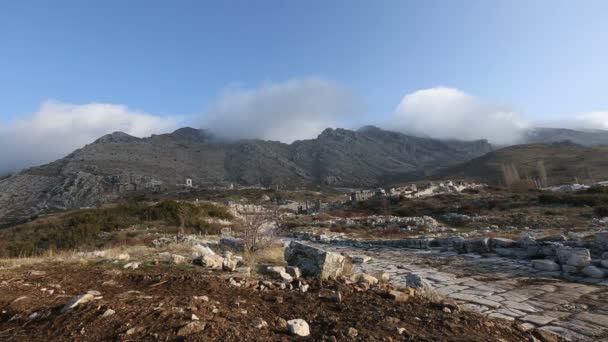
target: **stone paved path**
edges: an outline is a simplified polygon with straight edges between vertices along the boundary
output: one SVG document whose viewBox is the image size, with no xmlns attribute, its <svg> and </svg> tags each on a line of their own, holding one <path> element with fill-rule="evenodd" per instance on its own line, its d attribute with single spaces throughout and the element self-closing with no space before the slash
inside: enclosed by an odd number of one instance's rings
<svg viewBox="0 0 608 342">
<path fill-rule="evenodd" d="M 428 281 L 438 292 L 459 302 L 465 307 L 497 318 L 520 321 L 525 327 L 536 327 L 554 332 L 571 341 L 588 341 L 608 340 L 608 287 L 606 283 L 596 284 L 577 283 L 549 276 L 531 267 L 529 260 L 517 260 L 499 257 L 482 257 L 478 255 L 465 255 L 449 252 L 387 248 L 360 248 L 314 244 L 318 247 L 351 255 L 364 255 L 372 258 L 368 263 L 355 265 L 356 269 L 369 273 L 387 272 L 391 274 L 391 281 L 398 285 L 405 285 L 405 277 L 410 273 L 416 273 Z"/>
</svg>

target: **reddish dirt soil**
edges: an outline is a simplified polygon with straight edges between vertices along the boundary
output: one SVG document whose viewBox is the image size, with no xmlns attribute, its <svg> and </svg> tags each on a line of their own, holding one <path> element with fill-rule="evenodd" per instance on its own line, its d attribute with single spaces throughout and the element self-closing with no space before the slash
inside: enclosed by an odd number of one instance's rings
<svg viewBox="0 0 608 342">
<path fill-rule="evenodd" d="M 144 340 L 231 341 L 285 341 L 298 340 L 321 341 L 525 341 L 531 340 L 530 333 L 521 331 L 513 322 L 490 320 L 472 312 L 460 311 L 445 313 L 443 305 L 431 303 L 419 297 L 411 297 L 407 302 L 395 302 L 376 290 L 358 291 L 352 286 L 336 281 L 321 282 L 310 279 L 311 288 L 307 293 L 277 289 L 262 291 L 252 288 L 231 286 L 223 273 L 211 273 L 199 267 L 158 266 L 127 271 L 106 263 L 84 265 L 74 264 L 47 264 L 0 270 L 0 341 L 138 341 Z M 309 322 L 311 333 L 310 337 L 296 337 L 288 333 L 279 318 L 286 320 L 301 318 Z M 103 297 L 81 305 L 68 312 L 61 313 L 62 306 L 74 296 L 86 293 L 90 290 L 98 290 Z M 187 336 L 178 336 L 179 329 L 191 322 L 192 313 L 196 315 L 205 326 L 204 330 Z M 319 294 L 338 289 L 342 295 L 342 303 L 325 299 Z M 268 322 L 268 327 L 260 329 L 254 326 L 260 318 Z M 107 309 L 115 310 L 115 314 L 107 317 L 102 316 Z M 357 337 L 349 335 L 349 327 L 358 331 Z M 208 296 L 208 302 L 193 297 Z M 405 328 L 399 335 L 398 328 Z M 38 317 L 30 319 L 35 312 Z M 212 312 L 214 307 L 218 309 L 217 313 Z"/>
</svg>

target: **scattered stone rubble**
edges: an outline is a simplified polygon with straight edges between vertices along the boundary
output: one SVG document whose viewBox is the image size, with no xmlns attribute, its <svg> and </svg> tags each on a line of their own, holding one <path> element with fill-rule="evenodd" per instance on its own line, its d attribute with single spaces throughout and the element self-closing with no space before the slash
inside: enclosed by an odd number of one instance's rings
<svg viewBox="0 0 608 342">
<path fill-rule="evenodd" d="M 595 278 L 599 282 L 608 275 L 608 231 L 597 232 L 594 241 L 568 240 L 565 236 L 559 235 L 537 239 L 527 236 L 522 237 L 518 241 L 502 238 L 479 237 L 466 239 L 461 236 L 455 236 L 431 238 L 417 238 L 386 240 L 375 240 L 347 239 L 341 236 L 333 239 L 324 236 L 318 237 L 299 233 L 298 238 L 339 245 L 362 247 L 392 247 L 422 249 L 441 249 L 468 254 L 481 254 L 494 253 L 499 256 L 520 259 L 530 259 L 535 268 L 545 271 L 547 276 L 561 276 L 573 280 L 579 280 L 584 277 Z"/>
<path fill-rule="evenodd" d="M 463 181 L 457 181 L 447 180 L 447 181 L 435 183 L 433 182 L 423 185 L 419 185 L 413 184 L 405 186 L 390 188 L 388 192 L 381 188 L 374 190 L 360 190 L 352 192 L 349 196 L 349 200 L 353 202 L 358 202 L 367 200 L 373 198 L 391 197 L 396 198 L 400 197 L 409 198 L 417 198 L 433 196 L 444 194 L 459 193 L 468 189 L 476 189 L 485 187 L 485 184 L 475 183 Z"/>
</svg>

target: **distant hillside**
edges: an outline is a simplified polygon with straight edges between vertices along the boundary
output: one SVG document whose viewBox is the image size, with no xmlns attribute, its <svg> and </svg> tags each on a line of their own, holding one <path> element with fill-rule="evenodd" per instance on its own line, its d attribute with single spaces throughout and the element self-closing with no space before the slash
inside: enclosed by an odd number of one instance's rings
<svg viewBox="0 0 608 342">
<path fill-rule="evenodd" d="M 188 128 L 183 128 L 171 133 L 139 139 L 120 132 L 107 135 L 55 162 L 26 170 L 0 181 L 0 217 L 28 216 L 54 209 L 73 208 L 93 206 L 113 200 L 134 191 L 164 191 L 185 183 L 187 178 L 192 179 L 195 186 L 259 185 L 291 188 L 324 185 L 329 186 L 373 186 L 393 177 L 431 173 L 470 160 L 491 150 L 490 144 L 484 140 L 470 142 L 446 141 L 416 137 L 368 126 L 356 131 L 341 129 L 327 129 L 315 139 L 299 141 L 290 144 L 259 140 L 221 141 L 207 131 Z"/>
<path fill-rule="evenodd" d="M 608 131 L 602 130 L 577 130 L 558 128 L 536 128 L 527 132 L 524 138 L 524 143 L 528 144 L 541 143 L 548 143 L 568 141 L 578 144 L 588 146 L 608 146 Z"/>
<path fill-rule="evenodd" d="M 572 182 L 576 179 L 580 182 L 584 182 L 608 180 L 608 147 L 588 147 L 568 142 L 561 143 L 517 145 L 500 149 L 489 153 L 458 166 L 446 170 L 441 173 L 443 177 L 475 179 L 494 184 L 504 183 L 504 169 L 512 170 L 513 165 L 521 179 L 531 178 L 542 179 L 542 168 L 546 173 L 547 185 L 554 185 Z"/>
</svg>

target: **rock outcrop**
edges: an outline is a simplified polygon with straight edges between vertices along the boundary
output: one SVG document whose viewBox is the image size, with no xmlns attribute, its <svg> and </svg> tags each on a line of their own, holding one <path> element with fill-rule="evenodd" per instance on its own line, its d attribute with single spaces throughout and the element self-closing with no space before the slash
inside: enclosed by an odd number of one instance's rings
<svg viewBox="0 0 608 342">
<path fill-rule="evenodd" d="M 340 254 L 324 251 L 324 250 L 297 242 L 292 241 L 285 250 L 285 259 L 289 265 L 298 267 L 304 276 L 313 276 L 325 279 L 331 276 L 336 277 L 343 274 L 346 258 Z"/>
</svg>

